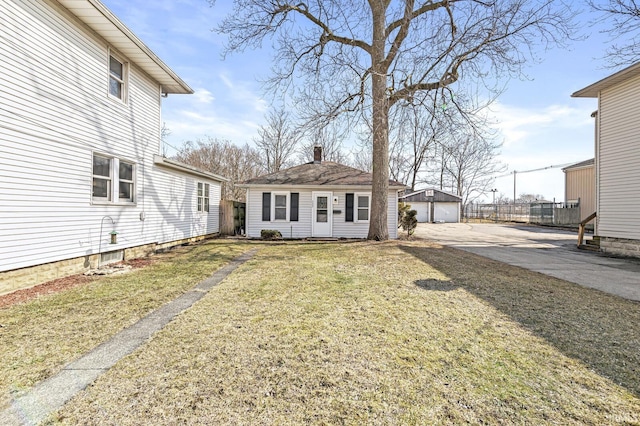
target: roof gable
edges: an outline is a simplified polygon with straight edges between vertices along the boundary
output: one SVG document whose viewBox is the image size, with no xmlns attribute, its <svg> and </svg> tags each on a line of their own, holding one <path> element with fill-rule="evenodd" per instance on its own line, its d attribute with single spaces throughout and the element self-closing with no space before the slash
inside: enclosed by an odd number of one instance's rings
<svg viewBox="0 0 640 426">
<path fill-rule="evenodd" d="M 372 186 L 373 174 L 337 163 L 324 161 L 322 162 L 310 162 L 273 173 L 250 179 L 244 182 L 242 186 L 275 185 L 304 186 Z M 396 188 L 400 189 L 406 187 L 402 183 L 391 180 L 389 182 L 390 188 Z"/>
<path fill-rule="evenodd" d="M 411 202 L 461 202 L 463 197 L 440 190 L 432 188 L 426 188 L 412 192 L 411 192 L 399 197 L 399 200 L 410 203 Z"/>
<path fill-rule="evenodd" d="M 572 170 L 573 169 L 584 168 L 589 166 L 593 166 L 595 163 L 595 158 L 594 158 L 573 164 L 562 169 L 562 171 Z"/>
<path fill-rule="evenodd" d="M 193 93 L 192 89 L 173 71 L 102 3 L 98 0 L 57 0 L 60 4 L 96 33 L 150 76 L 161 84 L 164 93 L 189 94 Z"/>
<path fill-rule="evenodd" d="M 573 93 L 571 97 L 588 97 L 597 98 L 600 92 L 636 76 L 640 75 L 640 62 L 638 62 L 601 80 Z"/>
</svg>

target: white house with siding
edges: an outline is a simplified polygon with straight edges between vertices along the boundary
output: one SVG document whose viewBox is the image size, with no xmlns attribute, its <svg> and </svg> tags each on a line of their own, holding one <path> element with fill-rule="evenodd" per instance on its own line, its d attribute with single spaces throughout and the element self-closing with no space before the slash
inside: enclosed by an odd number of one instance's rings
<svg viewBox="0 0 640 426">
<path fill-rule="evenodd" d="M 161 157 L 161 99 L 170 94 L 188 94 L 194 92 L 98 0 L 5 0 L 0 3 L 0 226 L 0 294 L 123 257 L 130 257 L 162 247 L 180 243 L 218 232 L 218 211 L 221 177 Z M 115 244 L 111 240 L 111 233 L 117 233 Z"/>
<path fill-rule="evenodd" d="M 371 210 L 372 174 L 333 162 L 322 161 L 321 147 L 314 147 L 314 161 L 277 172 L 248 180 L 239 186 L 246 188 L 246 235 L 251 238 L 260 238 L 262 230 L 278 230 L 284 238 L 367 238 Z M 398 191 L 403 190 L 406 185 L 393 181 L 389 181 L 387 223 L 390 238 L 397 239 L 398 217 L 397 203 Z"/>
<path fill-rule="evenodd" d="M 599 81 L 574 93 L 572 97 L 589 97 L 598 99 L 598 111 L 595 115 L 595 163 L 596 213 L 595 235 L 600 237 L 601 250 L 607 252 L 640 257 L 640 119 L 640 63 L 637 63 Z"/>
</svg>

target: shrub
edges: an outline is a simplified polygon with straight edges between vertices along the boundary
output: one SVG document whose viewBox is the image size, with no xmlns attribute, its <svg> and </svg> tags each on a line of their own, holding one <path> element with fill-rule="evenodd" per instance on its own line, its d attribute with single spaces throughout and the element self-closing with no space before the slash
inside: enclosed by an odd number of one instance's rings
<svg viewBox="0 0 640 426">
<path fill-rule="evenodd" d="M 266 230 L 261 230 L 261 238 L 264 240 L 278 240 L 282 239 L 282 236 L 279 230 L 272 230 L 264 229 Z"/>
</svg>

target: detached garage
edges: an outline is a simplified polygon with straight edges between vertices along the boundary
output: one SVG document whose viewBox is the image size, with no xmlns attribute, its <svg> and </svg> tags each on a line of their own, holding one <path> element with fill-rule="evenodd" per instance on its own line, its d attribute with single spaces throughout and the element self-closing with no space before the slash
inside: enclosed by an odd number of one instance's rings
<svg viewBox="0 0 640 426">
<path fill-rule="evenodd" d="M 460 221 L 461 203 L 461 197 L 436 189 L 425 189 L 408 193 L 399 197 L 399 202 L 410 204 L 412 210 L 416 210 L 418 222 L 436 222 L 456 223 Z"/>
</svg>

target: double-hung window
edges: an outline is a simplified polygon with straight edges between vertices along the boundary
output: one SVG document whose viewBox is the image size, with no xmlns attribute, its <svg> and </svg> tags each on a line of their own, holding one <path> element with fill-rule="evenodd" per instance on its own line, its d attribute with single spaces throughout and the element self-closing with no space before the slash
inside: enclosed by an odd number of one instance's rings
<svg viewBox="0 0 640 426">
<path fill-rule="evenodd" d="M 92 197 L 94 201 L 103 201 L 112 202 L 112 158 L 110 158 L 94 154 L 93 157 L 93 188 Z"/>
<path fill-rule="evenodd" d="M 355 198 L 356 218 L 355 222 L 369 222 L 370 212 L 370 194 L 355 193 Z"/>
<path fill-rule="evenodd" d="M 119 163 L 119 201 L 124 202 L 134 202 L 134 164 L 120 160 Z"/>
<path fill-rule="evenodd" d="M 117 158 L 99 154 L 93 154 L 92 179 L 92 201 L 99 203 L 135 203 L 135 172 L 136 168 L 134 163 Z"/>
<path fill-rule="evenodd" d="M 286 194 L 274 194 L 274 220 L 287 220 L 287 198 L 288 198 Z"/>
<path fill-rule="evenodd" d="M 127 64 L 111 54 L 109 56 L 109 94 L 125 103 L 126 100 L 126 92 Z"/>
<path fill-rule="evenodd" d="M 197 210 L 200 212 L 209 212 L 209 200 L 210 184 L 202 182 L 198 182 Z"/>
</svg>

